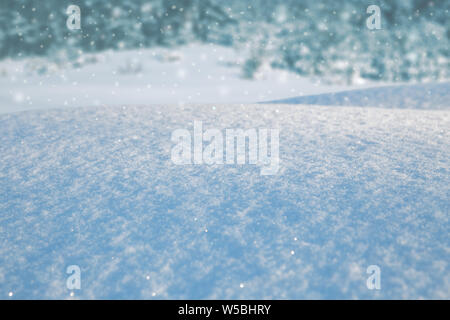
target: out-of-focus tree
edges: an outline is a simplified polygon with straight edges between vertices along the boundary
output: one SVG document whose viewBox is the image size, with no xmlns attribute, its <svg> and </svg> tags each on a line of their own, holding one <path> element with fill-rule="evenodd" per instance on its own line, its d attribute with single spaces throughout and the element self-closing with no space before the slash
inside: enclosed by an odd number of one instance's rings
<svg viewBox="0 0 450 320">
<path fill-rule="evenodd" d="M 254 77 L 262 66 L 267 65 L 292 71 L 305 76 L 317 76 L 324 80 L 335 82 L 344 80 L 349 83 L 365 79 L 388 81 L 435 80 L 448 78 L 450 51 L 449 47 L 450 29 L 448 21 L 450 6 L 449 0 L 378 0 L 371 4 L 381 7 L 381 30 L 369 30 L 366 25 L 368 3 L 364 0 L 337 1 L 333 0 L 165 0 L 74 0 L 70 1 L 52 0 L 2 0 L 0 4 L 0 57 L 23 57 L 31 55 L 42 55 L 53 56 L 62 52 L 68 57 L 75 57 L 81 52 L 95 52 L 107 49 L 121 49 L 157 46 L 173 47 L 197 41 L 235 47 L 247 58 L 243 65 L 243 75 L 248 78 Z M 79 5 L 82 13 L 82 30 L 67 30 L 66 25 L 66 9 L 69 4 Z"/>
</svg>

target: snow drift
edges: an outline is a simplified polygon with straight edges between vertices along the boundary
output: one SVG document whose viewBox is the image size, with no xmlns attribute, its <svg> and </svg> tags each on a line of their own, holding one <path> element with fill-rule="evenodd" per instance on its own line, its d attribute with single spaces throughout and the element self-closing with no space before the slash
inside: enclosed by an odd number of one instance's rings
<svg viewBox="0 0 450 320">
<path fill-rule="evenodd" d="M 268 103 L 298 104 L 348 106 L 365 106 L 387 108 L 435 109 L 450 109 L 450 82 L 443 83 L 387 86 L 366 89 L 354 90 L 349 90 L 331 93 L 303 96 L 273 101 Z"/>
<path fill-rule="evenodd" d="M 75 298 L 242 298 L 246 299 L 349 298 L 431 298 L 446 299 L 450 297 L 448 218 L 449 207 L 450 111 L 440 111 L 262 104 L 258 105 L 164 105 L 141 107 L 97 107 L 25 112 L 0 115 L 0 297 L 27 298 L 72 298 L 65 284 L 67 265 L 79 265 L 82 273 L 82 290 L 75 290 Z M 261 176 L 258 167 L 249 165 L 216 166 L 200 165 L 177 166 L 170 161 L 171 133 L 178 128 L 192 128 L 194 120 L 201 120 L 206 128 L 278 128 L 280 132 L 280 169 L 276 176 Z M 366 288 L 366 267 L 377 264 L 381 269 L 382 289 L 371 291 Z"/>
</svg>

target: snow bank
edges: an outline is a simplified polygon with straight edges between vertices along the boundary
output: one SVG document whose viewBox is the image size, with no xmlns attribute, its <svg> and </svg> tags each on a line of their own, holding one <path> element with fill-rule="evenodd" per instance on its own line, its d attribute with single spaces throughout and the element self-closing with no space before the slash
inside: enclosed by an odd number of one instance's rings
<svg viewBox="0 0 450 320">
<path fill-rule="evenodd" d="M 75 298 L 310 298 L 450 298 L 448 218 L 449 207 L 450 111 L 438 111 L 280 105 L 163 105 L 143 107 L 101 107 L 0 114 L 0 298 L 29 298 L 72 298 L 66 286 L 66 266 L 81 266 L 82 288 L 74 291 Z M 170 161 L 171 132 L 181 127 L 192 131 L 193 120 L 202 120 L 205 128 L 278 128 L 280 132 L 280 169 L 276 176 L 261 176 L 258 167 L 249 165 L 235 166 L 175 165 Z M 381 269 L 381 290 L 368 291 L 366 267 L 377 264 Z"/>
<path fill-rule="evenodd" d="M 374 88 L 356 90 L 352 90 L 314 95 L 303 96 L 273 101 L 269 103 L 303 104 L 317 105 L 354 106 L 366 106 L 386 108 L 392 108 L 433 109 L 450 109 L 450 82 L 445 82 L 441 83 L 386 86 Z"/>
<path fill-rule="evenodd" d="M 45 58 L 27 58 L 20 60 L 0 60 L 0 114 L 26 110 L 68 107 L 126 105 L 170 104 L 215 103 L 254 103 L 258 101 L 273 100 L 295 95 L 308 95 L 340 90 L 345 90 L 346 86 L 327 85 L 266 65 L 262 66 L 256 75 L 256 79 L 250 80 L 243 78 L 241 67 L 245 60 L 234 49 L 211 45 L 198 44 L 194 43 L 177 49 L 157 48 L 136 50 L 110 51 L 94 54 L 85 54 L 73 64 L 66 61 L 55 61 Z M 350 87 L 359 88 L 375 84 L 368 82 L 363 85 Z"/>
</svg>

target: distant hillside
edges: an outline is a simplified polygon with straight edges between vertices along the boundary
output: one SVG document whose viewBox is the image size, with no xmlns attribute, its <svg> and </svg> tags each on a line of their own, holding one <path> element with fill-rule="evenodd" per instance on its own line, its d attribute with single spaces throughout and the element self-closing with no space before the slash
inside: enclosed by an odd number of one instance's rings
<svg viewBox="0 0 450 320">
<path fill-rule="evenodd" d="M 436 109 L 446 109 L 450 108 L 450 82 L 444 83 L 408 85 L 389 86 L 358 90 L 345 91 L 333 93 L 316 95 L 297 97 L 267 102 L 268 103 L 299 104 L 319 105 L 328 106 L 364 106 L 388 108 Z"/>
</svg>

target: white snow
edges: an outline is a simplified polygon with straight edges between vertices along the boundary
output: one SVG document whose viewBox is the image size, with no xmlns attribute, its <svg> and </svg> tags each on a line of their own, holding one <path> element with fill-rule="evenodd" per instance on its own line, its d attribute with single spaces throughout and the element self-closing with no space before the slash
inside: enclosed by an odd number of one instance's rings
<svg viewBox="0 0 450 320">
<path fill-rule="evenodd" d="M 160 48 L 120 51 L 107 51 L 100 53 L 82 55 L 74 67 L 64 58 L 50 60 L 46 58 L 27 58 L 19 60 L 6 59 L 0 62 L 0 113 L 6 113 L 26 110 L 85 106 L 118 105 L 178 104 L 199 103 L 252 103 L 280 99 L 290 96 L 307 95 L 348 89 L 348 87 L 326 85 L 317 80 L 312 80 L 264 65 L 253 80 L 243 79 L 241 70 L 244 58 L 231 48 L 196 43 L 182 47 L 177 50 Z M 370 83 L 365 83 L 351 88 L 362 88 L 375 85 Z"/>
<path fill-rule="evenodd" d="M 179 105 L 175 103 L 149 106 L 106 106 L 19 112 L 0 115 L 0 297 L 7 298 L 12 291 L 15 298 L 82 298 L 210 299 L 385 298 L 450 298 L 449 248 L 450 110 L 417 110 L 265 104 L 255 105 L 191 104 Z M 276 176 L 261 176 L 258 167 L 248 165 L 212 166 L 202 165 L 176 166 L 170 160 L 171 132 L 179 127 L 191 130 L 194 120 L 202 120 L 205 128 L 278 128 L 280 132 L 280 170 Z M 81 290 L 66 289 L 66 268 L 69 264 L 81 267 Z M 381 269 L 381 290 L 368 290 L 366 268 L 377 264 Z"/>
<path fill-rule="evenodd" d="M 348 90 L 337 92 L 287 98 L 271 102 L 272 103 L 301 104 L 323 105 L 371 107 L 391 108 L 414 109 L 450 109 L 450 82 L 437 82 L 424 84 L 396 85 L 384 86 L 373 88 Z"/>
</svg>

